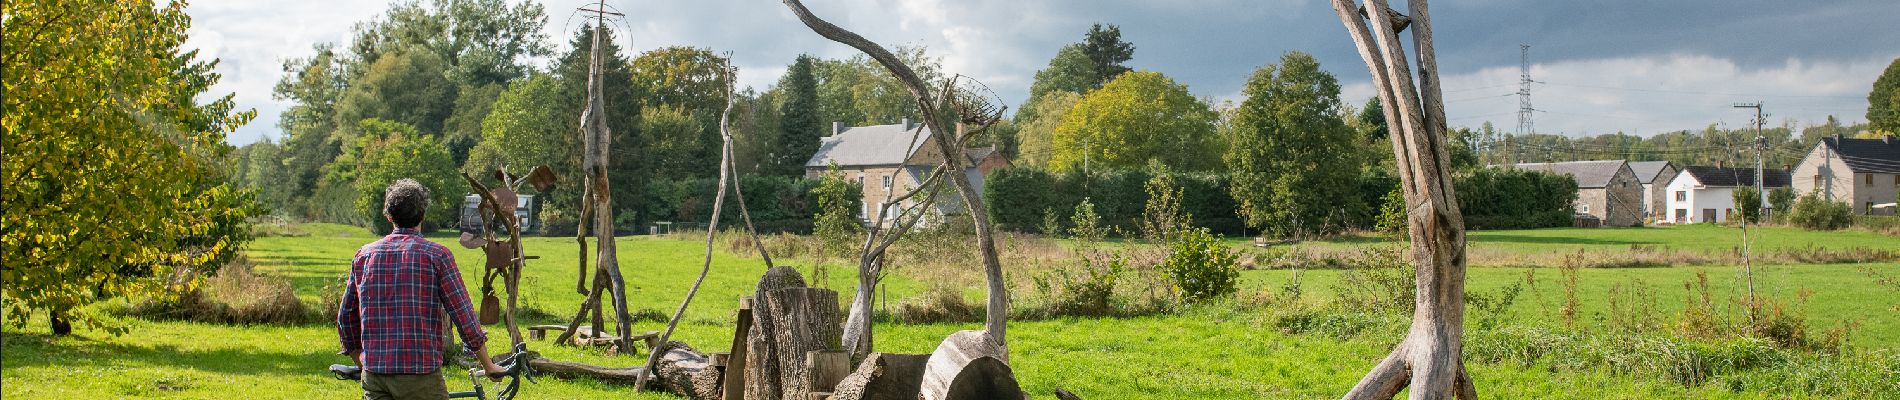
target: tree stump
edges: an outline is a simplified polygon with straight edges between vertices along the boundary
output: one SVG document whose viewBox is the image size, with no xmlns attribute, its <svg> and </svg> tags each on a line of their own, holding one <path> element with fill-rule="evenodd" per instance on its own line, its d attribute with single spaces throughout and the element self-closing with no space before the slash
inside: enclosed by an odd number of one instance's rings
<svg viewBox="0 0 1900 400">
<path fill-rule="evenodd" d="M 1022 399 L 1026 398 L 1007 363 L 1007 347 L 998 344 L 984 331 L 965 330 L 957 332 L 946 338 L 929 357 L 920 388 L 921 397 L 925 400 L 1002 399 Z"/>
<path fill-rule="evenodd" d="M 816 390 L 812 385 L 814 372 L 805 368 L 806 352 L 836 349 L 842 333 L 841 312 L 838 306 L 838 296 L 835 291 L 815 288 L 786 288 L 766 292 L 762 310 L 755 308 L 755 315 L 771 315 L 769 320 L 762 319 L 761 325 L 770 325 L 774 336 L 755 339 L 773 341 L 770 356 L 776 361 L 777 391 L 780 399 L 803 399 Z M 756 397 L 760 399 L 773 399 L 776 397 Z M 754 398 L 750 391 L 747 398 Z"/>
<path fill-rule="evenodd" d="M 766 293 L 781 289 L 806 287 L 805 281 L 795 269 L 788 267 L 776 267 L 767 270 L 756 287 L 751 306 L 752 325 L 746 334 L 742 372 L 734 373 L 735 378 L 742 376 L 745 387 L 744 398 L 756 400 L 779 400 L 783 398 L 780 377 L 780 361 L 778 357 L 776 337 L 780 336 L 780 325 L 775 322 L 778 317 L 766 304 Z M 802 364 L 803 352 L 798 352 L 800 358 L 797 362 Z M 741 353 L 736 348 L 733 353 Z"/>
<path fill-rule="evenodd" d="M 922 383 L 925 367 L 930 355 L 914 354 L 871 353 L 855 370 L 836 386 L 831 400 L 914 400 L 920 398 L 919 389 Z"/>
</svg>

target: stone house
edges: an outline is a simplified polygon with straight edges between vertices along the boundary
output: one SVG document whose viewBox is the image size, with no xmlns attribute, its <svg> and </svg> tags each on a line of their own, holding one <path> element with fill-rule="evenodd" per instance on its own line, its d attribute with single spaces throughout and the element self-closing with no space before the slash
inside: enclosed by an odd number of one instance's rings
<svg viewBox="0 0 1900 400">
<path fill-rule="evenodd" d="M 1512 168 L 1568 175 L 1576 180 L 1578 187 L 1578 197 L 1574 209 L 1577 214 L 1594 216 L 1603 226 L 1616 227 L 1640 226 L 1643 222 L 1644 197 L 1642 184 L 1628 162 L 1621 160 L 1598 160 L 1546 163 L 1516 163 Z"/>
<path fill-rule="evenodd" d="M 835 165 L 846 178 L 857 183 L 862 190 L 863 201 L 857 216 L 868 223 L 918 200 L 913 198 L 889 209 L 880 209 L 880 205 L 888 199 L 901 195 L 928 177 L 932 168 L 941 163 L 943 153 L 931 138 L 932 132 L 919 123 L 906 119 L 897 124 L 856 127 L 847 127 L 842 123 L 834 123 L 830 136 L 820 138 L 820 147 L 805 165 L 806 177 L 819 177 Z M 968 161 L 965 175 L 978 192 L 982 192 L 983 178 L 991 171 L 1008 166 L 1008 162 L 995 147 L 964 150 L 963 155 Z M 965 213 L 965 208 L 951 189 L 935 200 L 936 215 L 959 215 Z"/>
<path fill-rule="evenodd" d="M 1839 136 L 1824 138 L 1791 170 L 1793 189 L 1803 196 L 1813 194 L 1849 204 L 1856 214 L 1894 215 L 1894 208 L 1876 208 L 1877 204 L 1896 202 L 1896 194 L 1900 192 L 1900 140 L 1890 134 L 1878 139 L 1854 139 Z"/>
<path fill-rule="evenodd" d="M 1628 163 L 1643 188 L 1643 216 L 1648 221 L 1662 221 L 1667 220 L 1666 195 L 1666 187 L 1679 171 L 1670 161 L 1637 161 Z"/>
<path fill-rule="evenodd" d="M 1666 221 L 1679 224 L 1690 223 L 1723 223 L 1736 216 L 1739 211 L 1733 198 L 1733 193 L 1737 188 L 1756 185 L 1756 168 L 1735 168 L 1703 166 L 1684 167 L 1666 186 L 1667 196 L 1666 208 L 1670 214 Z M 1761 183 L 1767 191 L 1790 186 L 1790 173 L 1786 170 L 1764 170 Z"/>
</svg>

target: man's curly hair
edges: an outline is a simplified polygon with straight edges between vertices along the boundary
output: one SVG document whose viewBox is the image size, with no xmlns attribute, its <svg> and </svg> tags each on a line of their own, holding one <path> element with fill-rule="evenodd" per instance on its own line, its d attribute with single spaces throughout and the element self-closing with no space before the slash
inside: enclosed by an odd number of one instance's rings
<svg viewBox="0 0 1900 400">
<path fill-rule="evenodd" d="M 428 188 L 413 179 L 406 178 L 395 181 L 385 189 L 384 213 L 394 224 L 398 228 L 415 228 L 419 226 L 429 205 L 430 192 Z"/>
</svg>

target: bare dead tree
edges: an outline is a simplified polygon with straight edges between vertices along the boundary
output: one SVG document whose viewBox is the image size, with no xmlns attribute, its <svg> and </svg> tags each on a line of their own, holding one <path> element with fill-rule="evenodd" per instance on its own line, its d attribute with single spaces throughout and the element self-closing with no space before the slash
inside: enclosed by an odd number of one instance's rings
<svg viewBox="0 0 1900 400">
<path fill-rule="evenodd" d="M 704 259 L 701 271 L 659 337 L 658 343 L 667 343 L 685 311 L 703 284 L 710 271 L 715 241 L 725 198 L 728 180 L 733 171 L 733 137 L 729 129 L 729 117 L 734 104 L 733 83 L 734 69 L 728 62 L 721 68 L 726 81 L 726 103 L 720 119 L 719 126 L 722 139 L 722 155 L 718 178 L 718 184 L 706 233 Z M 636 381 L 635 390 L 637 392 L 644 388 L 654 368 L 647 368 L 648 373 L 640 374 Z M 655 366 L 663 354 L 656 349 L 650 353 L 646 366 Z M 759 243 L 755 231 L 751 237 L 755 244 Z M 763 256 L 766 251 L 760 243 L 759 250 Z M 735 192 L 738 186 L 735 178 L 733 184 Z M 749 215 L 745 222 L 750 227 Z M 767 261 L 769 270 L 769 255 Z"/>
<path fill-rule="evenodd" d="M 816 16 L 798 0 L 783 0 L 784 4 L 809 28 L 822 37 L 850 46 L 866 54 L 893 74 L 912 95 L 925 126 L 934 133 L 929 137 L 943 155 L 941 164 L 928 180 L 942 179 L 938 175 L 945 175 L 962 199 L 975 227 L 977 244 L 985 268 L 988 294 L 985 329 L 986 336 L 1000 348 L 1005 348 L 1008 300 L 999 259 L 983 201 L 964 173 L 967 162 L 963 156 L 962 138 L 957 137 L 962 130 L 945 129 L 946 120 L 939 114 L 943 105 L 911 67 L 905 64 L 885 48 L 855 33 L 837 26 Z M 846 346 L 857 359 L 868 353 L 870 346 L 869 321 L 859 315 L 868 312 L 868 288 L 864 287 L 866 271 L 881 266 L 881 255 L 866 254 L 860 258 L 860 284 L 858 296 L 865 301 L 854 301 L 853 311 L 847 319 Z M 876 238 L 867 235 L 867 248 L 872 248 Z M 863 312 L 857 312 L 863 302 Z M 861 319 L 854 326 L 853 319 Z M 921 192 L 934 194 L 934 190 Z"/>
<path fill-rule="evenodd" d="M 1388 399 L 1409 386 L 1411 399 L 1475 398 L 1477 393 L 1461 357 L 1464 320 L 1465 250 L 1466 239 L 1462 216 L 1453 189 L 1443 106 L 1426 0 L 1408 0 L 1411 16 L 1407 18 L 1391 8 L 1386 0 L 1368 0 L 1364 9 L 1353 0 L 1332 0 L 1333 6 L 1368 67 L 1388 122 L 1394 120 L 1392 142 L 1408 211 L 1408 230 L 1416 271 L 1415 312 L 1406 338 L 1342 398 L 1347 399 Z M 1418 75 L 1415 85 L 1398 32 L 1410 26 L 1417 49 Z"/>
</svg>

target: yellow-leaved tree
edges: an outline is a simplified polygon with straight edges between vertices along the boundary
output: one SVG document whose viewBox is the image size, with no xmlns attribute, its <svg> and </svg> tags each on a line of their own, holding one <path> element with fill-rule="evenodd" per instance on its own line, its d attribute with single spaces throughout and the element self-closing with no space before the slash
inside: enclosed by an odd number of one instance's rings
<svg viewBox="0 0 1900 400">
<path fill-rule="evenodd" d="M 5 155 L 0 157 L 0 253 L 0 299 L 8 313 L 6 322 L 22 327 L 31 316 L 47 311 L 54 333 L 69 333 L 70 322 L 117 331 L 99 319 L 87 316 L 80 307 L 97 300 L 116 296 L 163 297 L 188 289 L 230 259 L 249 238 L 245 218 L 257 209 L 250 193 L 228 185 L 223 163 L 231 149 L 224 137 L 253 117 L 254 111 L 236 111 L 230 94 L 200 105 L 196 99 L 220 78 L 213 70 L 217 61 L 198 61 L 196 52 L 181 49 L 190 21 L 182 1 L 159 5 L 147 0 L 26 0 L 5 2 L 0 14 L 0 78 L 5 91 L 0 97 L 0 139 Z"/>
</svg>

